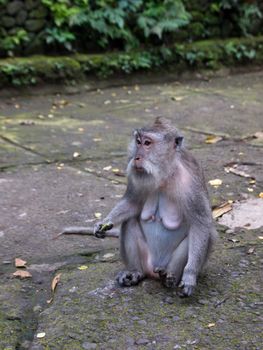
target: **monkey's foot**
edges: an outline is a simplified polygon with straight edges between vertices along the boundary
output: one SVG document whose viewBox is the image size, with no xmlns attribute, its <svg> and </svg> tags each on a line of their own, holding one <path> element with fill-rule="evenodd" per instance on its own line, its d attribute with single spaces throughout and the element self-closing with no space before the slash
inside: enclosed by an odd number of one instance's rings
<svg viewBox="0 0 263 350">
<path fill-rule="evenodd" d="M 116 279 L 120 286 L 128 286 L 126 287 L 137 285 L 140 281 L 144 279 L 145 275 L 142 273 L 138 271 L 122 271 L 117 275 Z"/>
<path fill-rule="evenodd" d="M 174 274 L 171 272 L 166 272 L 166 271 L 164 267 L 157 267 L 153 269 L 155 273 L 159 273 L 159 275 L 161 282 L 165 287 L 170 288 L 175 288 L 177 285 L 178 284 L 176 278 L 175 274 Z"/>
<path fill-rule="evenodd" d="M 189 285 L 185 284 L 181 281 L 178 287 L 179 287 L 178 292 L 177 290 L 177 295 L 182 298 L 187 297 L 189 297 L 193 293 L 195 286 L 193 285 Z"/>
</svg>

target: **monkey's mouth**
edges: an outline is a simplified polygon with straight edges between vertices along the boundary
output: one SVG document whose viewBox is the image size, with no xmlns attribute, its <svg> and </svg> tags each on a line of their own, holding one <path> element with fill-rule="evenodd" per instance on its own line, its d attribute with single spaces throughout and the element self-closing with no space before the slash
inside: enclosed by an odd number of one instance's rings
<svg viewBox="0 0 263 350">
<path fill-rule="evenodd" d="M 134 170 L 139 173 L 145 173 L 146 172 L 144 168 L 142 167 L 134 166 Z"/>
</svg>

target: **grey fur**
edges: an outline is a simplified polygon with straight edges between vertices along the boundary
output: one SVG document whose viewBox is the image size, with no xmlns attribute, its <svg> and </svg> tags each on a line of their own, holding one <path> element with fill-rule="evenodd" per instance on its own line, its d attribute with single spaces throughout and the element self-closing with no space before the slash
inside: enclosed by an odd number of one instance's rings
<svg viewBox="0 0 263 350">
<path fill-rule="evenodd" d="M 127 270 L 118 275 L 117 279 L 121 285 L 134 285 L 147 276 L 155 277 L 159 274 L 160 279 L 167 287 L 180 286 L 180 295 L 185 296 L 191 295 L 196 285 L 198 275 L 206 260 L 217 235 L 213 222 L 205 181 L 201 168 L 195 159 L 184 147 L 180 133 L 165 118 L 157 118 L 153 126 L 143 128 L 135 131 L 134 138 L 129 147 L 128 176 L 128 183 L 126 191 L 122 199 L 102 222 L 95 225 L 94 231 L 95 235 L 100 236 L 100 225 L 105 224 L 121 225 L 120 241 L 121 255 Z"/>
</svg>

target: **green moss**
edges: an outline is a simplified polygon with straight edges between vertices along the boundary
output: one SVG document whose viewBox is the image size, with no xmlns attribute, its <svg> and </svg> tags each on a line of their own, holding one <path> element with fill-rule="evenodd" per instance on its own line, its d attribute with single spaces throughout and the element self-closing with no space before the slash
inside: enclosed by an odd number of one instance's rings
<svg viewBox="0 0 263 350">
<path fill-rule="evenodd" d="M 176 44 L 171 47 L 137 51 L 127 53 L 121 52 L 91 55 L 78 54 L 67 57 L 32 56 L 27 58 L 12 58 L 0 60 L 0 86 L 13 85 L 17 86 L 22 85 L 29 85 L 36 84 L 43 81 L 48 82 L 64 82 L 70 80 L 79 80 L 83 79 L 89 75 L 95 75 L 101 77 L 106 77 L 118 73 L 123 73 L 128 74 L 136 71 L 145 70 L 151 70 L 170 67 L 175 71 L 180 72 L 190 67 L 194 68 L 216 70 L 224 66 L 230 67 L 237 65 L 250 63 L 257 64 L 262 64 L 263 60 L 263 36 L 258 37 L 242 38 L 236 38 L 224 40 L 204 40 L 186 44 Z M 196 22 L 199 33 L 202 28 Z"/>
</svg>

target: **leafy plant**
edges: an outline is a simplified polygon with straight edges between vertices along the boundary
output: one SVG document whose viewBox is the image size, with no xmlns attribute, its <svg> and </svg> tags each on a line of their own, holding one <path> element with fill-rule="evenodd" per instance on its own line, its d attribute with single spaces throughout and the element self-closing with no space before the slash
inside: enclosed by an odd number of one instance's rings
<svg viewBox="0 0 263 350">
<path fill-rule="evenodd" d="M 116 43 L 118 47 L 123 47 L 128 50 L 137 47 L 142 43 L 153 43 L 154 37 L 162 40 L 166 33 L 176 32 L 181 27 L 189 23 L 190 15 L 185 9 L 181 0 L 148 0 L 144 1 L 140 0 L 122 0 L 118 1 L 108 0 L 98 0 L 94 1 L 82 0 L 59 0 L 55 2 L 51 0 L 42 0 L 43 4 L 48 7 L 53 17 L 55 29 L 59 28 L 65 32 L 76 33 L 75 40 L 70 38 L 70 42 L 77 44 L 79 36 L 81 39 L 80 47 L 85 42 L 92 42 L 103 48 L 113 48 Z M 64 46 L 68 41 L 61 40 L 61 33 L 55 32 L 52 27 L 52 33 L 48 32 L 49 36 L 55 38 L 57 42 Z M 52 41 L 48 39 L 49 44 Z"/>
<path fill-rule="evenodd" d="M 151 35 L 156 35 L 161 40 L 165 32 L 174 32 L 179 28 L 189 23 L 190 18 L 190 14 L 186 12 L 186 11 L 182 2 L 177 0 L 166 0 L 164 1 L 147 1 L 145 7 L 140 15 L 139 15 L 137 21 L 138 26 L 143 32 L 145 37 L 147 38 Z"/>
<path fill-rule="evenodd" d="M 46 31 L 46 37 L 45 39 L 47 44 L 58 44 L 70 51 L 72 50 L 72 43 L 75 39 L 75 35 L 73 33 L 66 30 L 64 30 L 60 28 L 47 28 Z"/>
<path fill-rule="evenodd" d="M 19 29 L 15 34 L 4 37 L 1 42 L 1 47 L 5 50 L 10 52 L 11 55 L 12 53 L 12 51 L 16 49 L 16 48 L 29 41 L 28 33 L 23 29 Z"/>
<path fill-rule="evenodd" d="M 225 46 L 225 50 L 226 52 L 229 56 L 233 56 L 237 61 L 248 60 L 253 60 L 256 56 L 256 50 L 252 48 L 250 48 L 243 44 L 239 44 L 237 45 L 231 42 L 230 42 Z"/>
<path fill-rule="evenodd" d="M 36 80 L 34 76 L 35 71 L 32 67 L 28 66 L 19 65 L 13 64 L 5 64 L 7 65 L 1 67 L 1 72 L 5 75 L 8 81 L 8 82 L 15 86 L 31 85 L 36 83 Z"/>
</svg>

